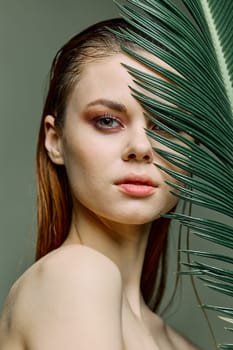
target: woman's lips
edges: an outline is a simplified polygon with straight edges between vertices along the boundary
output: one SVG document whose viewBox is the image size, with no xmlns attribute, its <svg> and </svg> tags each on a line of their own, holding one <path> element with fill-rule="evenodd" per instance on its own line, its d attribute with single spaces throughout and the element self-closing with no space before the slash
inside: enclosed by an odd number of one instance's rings
<svg viewBox="0 0 233 350">
<path fill-rule="evenodd" d="M 116 184 L 121 191 L 131 196 L 140 197 L 145 197 L 150 195 L 154 193 L 156 189 L 157 185 L 152 181 L 152 179 L 146 176 L 140 176 L 130 175 L 116 182 Z"/>
<path fill-rule="evenodd" d="M 117 185 L 119 189 L 123 192 L 132 196 L 141 197 L 149 196 L 150 195 L 154 193 L 155 189 L 156 188 L 148 185 L 129 183 L 123 183 L 125 184 L 121 184 Z"/>
</svg>

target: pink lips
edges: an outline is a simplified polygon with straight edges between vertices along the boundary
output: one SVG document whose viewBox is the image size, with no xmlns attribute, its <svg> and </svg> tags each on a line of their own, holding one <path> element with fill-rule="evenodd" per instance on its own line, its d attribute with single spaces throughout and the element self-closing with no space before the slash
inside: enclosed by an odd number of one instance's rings
<svg viewBox="0 0 233 350">
<path fill-rule="evenodd" d="M 150 195 L 154 193 L 155 189 L 157 186 L 153 181 L 152 179 L 146 176 L 129 175 L 129 176 L 123 178 L 116 182 L 116 184 L 121 191 L 129 195 L 137 197 L 145 197 Z"/>
</svg>

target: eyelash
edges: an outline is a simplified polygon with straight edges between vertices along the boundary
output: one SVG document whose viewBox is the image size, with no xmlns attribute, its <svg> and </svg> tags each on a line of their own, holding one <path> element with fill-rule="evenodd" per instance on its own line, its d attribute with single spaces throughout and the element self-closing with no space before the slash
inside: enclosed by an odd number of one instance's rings
<svg viewBox="0 0 233 350">
<path fill-rule="evenodd" d="M 104 115 L 100 116 L 94 118 L 94 123 L 96 127 L 97 128 L 101 130 L 114 130 L 119 128 L 123 128 L 123 126 L 119 119 L 109 114 Z M 115 126 L 101 125 L 100 123 L 107 120 L 113 123 L 114 122 L 115 122 L 119 125 Z"/>
<path fill-rule="evenodd" d="M 166 137 L 172 137 L 170 138 L 174 137 L 170 134 L 165 130 L 164 130 L 161 128 L 155 123 L 153 125 L 152 123 L 151 130 L 154 131 L 156 133 L 160 133 L 164 135 L 169 135 Z M 179 133 L 180 130 L 178 128 L 174 127 L 173 127 L 170 125 L 166 123 L 164 123 L 164 125 L 170 128 L 174 131 Z"/>
<path fill-rule="evenodd" d="M 110 114 L 104 114 L 100 116 L 94 118 L 94 124 L 97 129 L 102 130 L 108 132 L 115 131 L 113 130 L 121 129 L 124 127 L 122 123 L 117 117 L 113 116 Z M 169 134 L 166 130 L 164 130 L 157 125 L 156 123 L 152 123 L 150 127 L 150 129 L 156 133 L 160 133 L 163 136 L 172 138 L 173 136 Z M 107 120 L 112 123 L 117 123 L 117 125 L 115 126 L 109 125 L 111 126 L 105 125 L 101 125 L 100 123 Z M 178 128 L 172 127 L 168 124 L 164 123 L 165 125 L 169 127 L 173 130 L 177 132 L 179 132 Z"/>
</svg>

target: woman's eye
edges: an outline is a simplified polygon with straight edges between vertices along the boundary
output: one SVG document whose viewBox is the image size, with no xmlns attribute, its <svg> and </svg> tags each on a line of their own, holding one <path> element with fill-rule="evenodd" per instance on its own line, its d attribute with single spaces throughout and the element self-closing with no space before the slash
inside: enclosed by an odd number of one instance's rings
<svg viewBox="0 0 233 350">
<path fill-rule="evenodd" d="M 152 124 L 151 129 L 153 131 L 156 133 L 163 134 L 169 134 L 164 130 L 160 127 L 160 126 L 156 124 Z"/>
<path fill-rule="evenodd" d="M 151 128 L 150 129 L 156 133 L 166 137 L 174 137 L 165 130 L 163 129 L 158 125 L 156 124 L 152 124 Z M 179 132 L 178 128 L 173 127 L 169 125 L 165 124 L 167 126 L 173 130 L 174 131 Z"/>
<path fill-rule="evenodd" d="M 109 116 L 103 116 L 95 119 L 95 124 L 97 128 L 102 129 L 114 129 L 121 128 L 122 126 L 122 124 L 116 118 Z"/>
</svg>

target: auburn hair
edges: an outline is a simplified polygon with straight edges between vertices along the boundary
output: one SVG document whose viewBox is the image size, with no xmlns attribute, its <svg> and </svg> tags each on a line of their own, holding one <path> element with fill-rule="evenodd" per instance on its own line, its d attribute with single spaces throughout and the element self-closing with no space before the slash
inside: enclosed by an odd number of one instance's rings
<svg viewBox="0 0 233 350">
<path fill-rule="evenodd" d="M 37 148 L 37 198 L 38 210 L 37 214 L 38 224 L 38 229 L 36 253 L 36 261 L 54 249 L 58 248 L 65 240 L 69 232 L 71 221 L 73 203 L 66 171 L 64 166 L 54 164 L 50 159 L 44 145 L 45 141 L 44 118 L 48 115 L 54 116 L 57 129 L 62 133 L 62 129 L 65 117 L 67 103 L 70 95 L 75 85 L 78 81 L 83 67 L 90 62 L 97 59 L 113 55 L 120 52 L 122 45 L 130 48 L 139 49 L 139 47 L 134 43 L 114 34 L 109 28 L 113 30 L 132 28 L 126 21 L 120 18 L 116 18 L 97 23 L 78 34 L 69 40 L 58 52 L 53 61 L 50 73 L 49 88 L 43 111 Z M 152 310 L 156 310 L 161 301 L 165 287 L 166 267 L 166 258 L 168 235 L 170 220 L 161 217 L 153 222 L 149 236 L 144 261 L 141 280 L 141 289 L 145 302 L 150 306 Z M 154 297 L 155 284 L 156 286 L 156 296 Z M 159 46 L 162 47 L 160 43 L 155 43 Z"/>
</svg>

